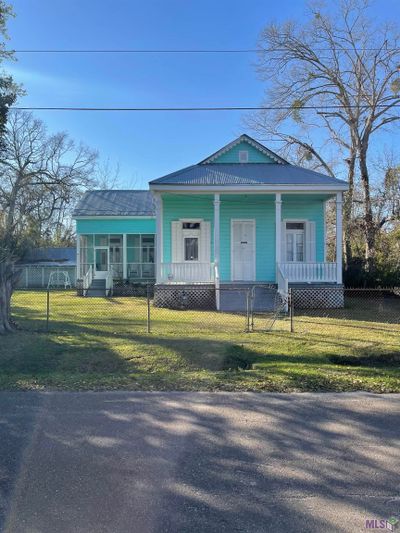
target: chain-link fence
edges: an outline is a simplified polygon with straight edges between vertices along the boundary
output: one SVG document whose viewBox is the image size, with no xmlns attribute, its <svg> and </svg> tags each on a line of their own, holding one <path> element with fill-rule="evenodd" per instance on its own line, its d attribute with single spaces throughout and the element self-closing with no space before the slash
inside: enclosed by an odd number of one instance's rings
<svg viewBox="0 0 400 533">
<path fill-rule="evenodd" d="M 362 327 L 369 323 L 400 324 L 400 288 L 383 288 L 379 289 L 359 288 L 352 288 L 348 289 L 329 287 L 315 289 L 311 287 L 307 288 L 290 289 L 289 302 L 289 314 L 292 331 L 300 332 L 305 331 L 312 325 L 314 326 L 319 321 L 321 327 L 336 327 L 341 325 L 345 326 Z"/>
<path fill-rule="evenodd" d="M 76 286 L 76 270 L 75 266 L 57 266 L 49 265 L 45 266 L 37 265 L 17 265 L 15 268 L 18 274 L 17 283 L 17 288 L 33 289 L 34 288 L 46 288 L 50 285 L 51 288 L 71 288 Z"/>
<path fill-rule="evenodd" d="M 149 306 L 149 324 L 152 332 L 172 332 L 179 333 L 183 328 L 197 333 L 202 332 L 241 332 L 250 330 L 250 290 L 246 288 L 227 287 L 216 291 L 212 286 L 187 287 L 171 285 L 167 286 L 155 287 L 154 296 Z M 217 311 L 218 306 L 221 310 Z"/>
<path fill-rule="evenodd" d="M 225 312 L 217 311 L 216 293 L 207 289 L 163 288 L 155 290 L 153 285 L 141 286 L 137 290 L 127 296 L 99 296 L 99 289 L 87 290 L 84 297 L 82 291 L 64 290 L 18 290 L 14 293 L 12 303 L 12 318 L 20 328 L 39 331 L 62 332 L 80 336 L 87 330 L 100 329 L 117 334 L 144 332 L 162 334 L 177 334 L 190 331 L 194 333 L 243 332 L 250 330 L 250 290 L 230 289 L 221 292 L 220 297 L 226 307 Z"/>
<path fill-rule="evenodd" d="M 306 332 L 317 324 L 328 327 L 347 326 L 351 323 L 355 327 L 374 322 L 400 324 L 400 289 L 383 289 L 303 288 L 291 288 L 288 297 L 282 297 L 273 285 L 259 285 L 252 287 L 227 287 L 216 290 L 212 286 L 197 287 L 141 285 L 138 290 L 125 296 L 98 297 L 97 291 L 88 291 L 85 296 L 79 295 L 76 290 L 19 290 L 14 293 L 12 304 L 13 319 L 19 327 L 30 330 L 60 332 L 77 337 L 93 330 L 106 331 L 113 335 L 128 335 L 139 331 L 158 334 L 177 335 L 181 332 L 197 334 L 240 332 L 264 332 L 282 330 L 288 332 Z"/>
</svg>

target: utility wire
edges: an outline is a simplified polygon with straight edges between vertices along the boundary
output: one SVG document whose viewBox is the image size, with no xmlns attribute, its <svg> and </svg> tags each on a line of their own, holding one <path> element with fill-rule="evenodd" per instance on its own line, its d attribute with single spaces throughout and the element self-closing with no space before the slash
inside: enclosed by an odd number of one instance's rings
<svg viewBox="0 0 400 533">
<path fill-rule="evenodd" d="M 97 107 L 75 106 L 12 106 L 8 109 L 15 110 L 44 111 L 68 111 L 91 112 L 164 112 L 221 111 L 253 111 L 262 110 L 266 111 L 281 110 L 315 110 L 321 114 L 334 110 L 345 109 L 370 109 L 370 105 L 362 105 L 358 106 L 354 105 L 345 106 L 341 105 L 323 105 L 319 106 L 215 106 L 197 107 L 193 106 L 187 107 Z M 400 107 L 400 103 L 391 105 L 391 109 Z M 377 108 L 381 108 L 388 107 L 384 104 L 374 106 Z"/>
<path fill-rule="evenodd" d="M 49 54 L 137 54 L 249 54 L 271 52 L 275 52 L 288 51 L 284 48 L 262 49 L 246 48 L 244 49 L 25 49 L 5 50 L 6 53 Z M 341 48 L 342 51 L 381 51 L 381 48 L 349 48 Z M 314 51 L 319 52 L 331 51 L 331 48 L 315 48 Z M 385 48 L 384 51 L 395 51 L 400 50 L 391 48 Z"/>
</svg>

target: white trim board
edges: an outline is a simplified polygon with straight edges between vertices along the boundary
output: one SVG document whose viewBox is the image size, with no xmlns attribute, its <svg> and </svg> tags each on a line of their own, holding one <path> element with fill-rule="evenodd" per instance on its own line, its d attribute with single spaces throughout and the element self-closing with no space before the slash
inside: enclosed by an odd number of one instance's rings
<svg viewBox="0 0 400 533">
<path fill-rule="evenodd" d="M 143 220 L 148 219 L 152 220 L 156 218 L 155 216 L 151 216 L 147 215 L 145 216 L 139 215 L 135 216 L 131 215 L 120 215 L 116 216 L 108 215 L 105 216 L 101 215 L 97 215 L 89 216 L 91 215 L 88 215 L 84 216 L 73 216 L 72 218 L 75 220 L 99 220 L 122 219 L 130 219 L 132 220 L 139 219 Z"/>
<path fill-rule="evenodd" d="M 156 232 L 127 232 L 126 231 L 122 232 L 110 232 L 98 231 L 94 232 L 93 231 L 89 232 L 83 232 L 81 233 L 77 232 L 77 234 L 81 236 L 86 235 L 152 235 L 156 236 Z"/>
<path fill-rule="evenodd" d="M 302 194 L 306 193 L 313 194 L 324 192 L 328 194 L 335 195 L 341 191 L 346 191 L 348 188 L 347 184 L 328 185 L 300 185 L 296 186 L 284 185 L 257 185 L 251 186 L 247 185 L 225 186 L 219 186 L 211 185 L 207 186 L 193 185 L 175 185 L 155 184 L 150 186 L 150 190 L 159 192 L 176 191 L 193 194 L 193 193 L 204 194 L 204 192 L 210 192 L 224 194 L 244 193 L 249 194 L 256 194 L 261 192 Z"/>
</svg>

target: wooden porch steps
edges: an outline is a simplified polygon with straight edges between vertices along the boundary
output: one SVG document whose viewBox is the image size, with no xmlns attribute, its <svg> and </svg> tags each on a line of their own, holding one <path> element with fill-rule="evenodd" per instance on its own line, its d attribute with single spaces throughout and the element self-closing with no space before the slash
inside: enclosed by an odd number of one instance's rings
<svg viewBox="0 0 400 533">
<path fill-rule="evenodd" d="M 89 297 L 105 297 L 106 295 L 106 280 L 104 279 L 93 279 L 90 287 L 87 292 L 86 296 Z"/>
</svg>

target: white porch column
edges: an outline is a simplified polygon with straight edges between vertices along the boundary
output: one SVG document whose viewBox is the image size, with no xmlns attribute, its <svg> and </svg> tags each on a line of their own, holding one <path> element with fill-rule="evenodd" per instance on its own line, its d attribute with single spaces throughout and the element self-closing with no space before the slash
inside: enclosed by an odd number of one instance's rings
<svg viewBox="0 0 400 533">
<path fill-rule="evenodd" d="M 76 279 L 80 279 L 81 277 L 81 270 L 80 251 L 80 236 L 77 232 L 76 239 Z"/>
<path fill-rule="evenodd" d="M 161 265 L 163 261 L 163 230 L 162 232 L 163 217 L 162 198 L 160 193 L 154 193 L 155 198 L 156 212 L 156 283 L 161 283 Z"/>
<path fill-rule="evenodd" d="M 343 193 L 339 191 L 336 196 L 336 253 L 337 275 L 337 283 L 340 284 L 342 283 L 342 267 L 343 245 L 342 213 Z"/>
<path fill-rule="evenodd" d="M 126 280 L 128 276 L 127 273 L 127 234 L 124 233 L 123 236 L 123 251 L 122 255 L 123 261 L 123 279 Z"/>
<path fill-rule="evenodd" d="M 216 296 L 216 307 L 218 311 L 220 308 L 219 274 L 220 254 L 220 194 L 215 192 L 214 197 L 214 258 L 216 278 L 215 280 Z"/>
<path fill-rule="evenodd" d="M 275 198 L 275 223 L 276 255 L 276 264 L 281 263 L 282 253 L 281 247 L 282 223 L 282 216 L 281 212 L 282 204 L 281 193 L 276 193 Z"/>
<path fill-rule="evenodd" d="M 219 265 L 220 257 L 220 193 L 216 193 L 214 196 L 214 261 L 216 265 Z"/>
</svg>

